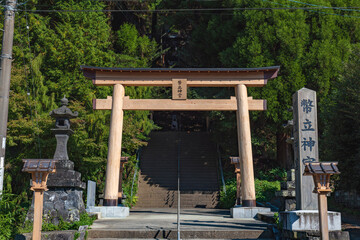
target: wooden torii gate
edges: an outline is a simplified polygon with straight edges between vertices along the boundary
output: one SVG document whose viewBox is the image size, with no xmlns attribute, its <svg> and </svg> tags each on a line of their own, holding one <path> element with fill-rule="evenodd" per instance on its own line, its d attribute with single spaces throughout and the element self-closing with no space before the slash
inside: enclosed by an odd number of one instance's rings
<svg viewBox="0 0 360 240">
<path fill-rule="evenodd" d="M 258 100 L 247 96 L 247 87 L 261 87 L 267 84 L 267 80 L 277 77 L 280 66 L 257 68 L 144 68 L 107 68 L 87 66 L 81 66 L 84 76 L 90 78 L 95 86 L 113 86 L 113 96 L 106 99 L 93 99 L 93 108 L 97 110 L 112 110 L 111 117 L 105 189 L 104 206 L 117 206 L 118 200 L 119 173 L 120 167 L 122 134 L 123 126 L 123 110 L 182 111 L 236 111 L 237 121 L 238 145 L 241 170 L 241 183 L 242 207 L 256 207 L 256 202 L 250 128 L 249 111 L 256 111 L 266 110 L 266 100 Z M 172 99 L 131 99 L 125 95 L 125 86 L 155 86 L 172 87 Z M 229 99 L 187 99 L 187 87 L 234 87 L 236 96 Z"/>
</svg>

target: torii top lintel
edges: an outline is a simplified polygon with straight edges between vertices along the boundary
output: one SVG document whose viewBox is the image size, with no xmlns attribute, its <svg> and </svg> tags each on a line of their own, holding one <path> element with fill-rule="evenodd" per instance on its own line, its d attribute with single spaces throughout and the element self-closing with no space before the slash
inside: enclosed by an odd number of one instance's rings
<svg viewBox="0 0 360 240">
<path fill-rule="evenodd" d="M 268 80 L 276 77 L 280 68 L 279 66 L 275 66 L 258 68 L 111 68 L 87 66 L 81 66 L 84 76 L 93 80 L 93 84 L 99 86 L 111 86 L 117 84 L 121 84 L 125 86 L 164 86 L 171 87 L 173 79 L 186 79 L 188 87 L 233 87 L 239 84 L 243 84 L 249 87 L 260 87 L 266 85 Z"/>
</svg>

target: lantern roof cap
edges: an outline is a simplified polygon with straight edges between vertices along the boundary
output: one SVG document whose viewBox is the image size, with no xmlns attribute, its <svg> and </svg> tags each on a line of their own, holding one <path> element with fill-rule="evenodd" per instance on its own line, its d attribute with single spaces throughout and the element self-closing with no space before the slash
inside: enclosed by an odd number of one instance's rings
<svg viewBox="0 0 360 240">
<path fill-rule="evenodd" d="M 68 100 L 64 95 L 64 98 L 60 101 L 62 106 L 59 108 L 55 109 L 50 112 L 50 116 L 54 118 L 74 118 L 78 116 L 78 112 L 72 112 L 67 106 L 69 101 Z"/>
<path fill-rule="evenodd" d="M 305 170 L 304 175 L 325 174 L 340 174 L 340 172 L 337 166 L 338 162 L 307 162 L 309 163 L 305 163 Z"/>
<path fill-rule="evenodd" d="M 50 159 L 23 159 L 24 165 L 22 171 L 31 173 L 34 172 L 53 172 L 56 167 L 55 164 L 57 161 L 58 160 Z"/>
</svg>

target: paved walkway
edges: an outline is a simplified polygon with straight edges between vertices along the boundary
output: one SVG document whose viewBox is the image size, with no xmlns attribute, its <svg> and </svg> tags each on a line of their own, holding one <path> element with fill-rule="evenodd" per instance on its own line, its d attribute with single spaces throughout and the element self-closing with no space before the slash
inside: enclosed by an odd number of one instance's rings
<svg viewBox="0 0 360 240">
<path fill-rule="evenodd" d="M 200 238 L 212 238 L 218 235 L 217 239 L 235 239 L 239 238 L 243 239 L 252 238 L 268 238 L 267 223 L 252 219 L 231 219 L 229 210 L 211 209 L 182 209 L 180 218 L 181 220 L 181 226 L 182 236 L 192 236 L 196 235 Z M 115 239 L 115 236 L 120 236 L 120 232 L 128 232 L 128 236 L 134 236 L 129 238 L 142 238 L 144 237 L 136 237 L 135 231 L 145 237 L 145 232 L 158 232 L 159 238 L 165 238 L 164 235 L 175 236 L 177 228 L 177 210 L 170 208 L 163 208 L 161 209 L 135 209 L 130 211 L 130 216 L 124 219 L 97 219 L 91 227 L 90 234 L 94 239 L 98 239 L 102 235 L 109 235 L 106 239 L 110 239 L 110 235 Z M 240 236 L 235 238 L 229 236 Z"/>
<path fill-rule="evenodd" d="M 229 210 L 209 209 L 182 209 L 180 218 L 181 222 L 181 229 L 188 229 L 195 230 L 193 229 L 210 230 L 229 230 L 233 229 L 238 230 L 240 229 L 245 230 L 267 230 L 267 224 L 258 220 L 250 219 L 231 219 Z M 130 216 L 124 219 L 102 219 L 95 221 L 91 228 L 96 229 L 130 230 L 137 229 L 177 229 L 177 215 L 176 209 L 170 208 L 160 209 L 135 209 L 130 211 Z"/>
</svg>

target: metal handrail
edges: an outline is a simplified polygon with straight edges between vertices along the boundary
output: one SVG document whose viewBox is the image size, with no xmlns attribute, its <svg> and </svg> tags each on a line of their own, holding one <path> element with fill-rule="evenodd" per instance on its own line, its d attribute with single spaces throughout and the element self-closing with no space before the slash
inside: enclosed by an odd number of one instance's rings
<svg viewBox="0 0 360 240">
<path fill-rule="evenodd" d="M 218 143 L 217 145 L 217 149 L 218 157 L 219 167 L 221 178 L 222 183 L 223 187 L 223 191 L 225 194 L 226 196 L 226 187 L 224 177 L 222 166 L 221 157 L 220 148 Z"/>
<path fill-rule="evenodd" d="M 179 131 L 178 138 L 178 151 L 177 158 L 178 162 L 177 175 L 177 196 L 177 233 L 177 240 L 180 240 L 181 233 L 180 226 L 180 213 L 181 209 L 180 202 L 181 204 L 180 193 L 180 164 L 181 142 L 181 136 Z"/>
<path fill-rule="evenodd" d="M 133 196 L 133 190 L 134 184 L 138 170 L 139 170 L 139 166 L 140 158 L 141 148 L 137 150 L 136 154 L 137 158 L 136 156 L 137 161 L 134 174 L 131 188 L 131 193 L 130 195 L 132 200 Z"/>
</svg>

